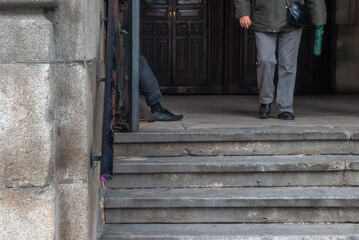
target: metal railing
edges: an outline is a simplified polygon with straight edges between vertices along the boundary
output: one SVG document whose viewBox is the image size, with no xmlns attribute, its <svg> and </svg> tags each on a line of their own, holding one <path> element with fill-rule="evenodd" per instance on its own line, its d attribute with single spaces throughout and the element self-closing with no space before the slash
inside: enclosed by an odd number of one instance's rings
<svg viewBox="0 0 359 240">
<path fill-rule="evenodd" d="M 106 181 L 112 179 L 113 170 L 114 142 L 114 134 L 116 113 L 123 101 L 123 95 L 119 94 L 121 88 L 120 83 L 122 82 L 120 73 L 121 69 L 121 37 L 120 37 L 122 26 L 119 20 L 119 0 L 106 0 L 107 9 L 106 28 L 106 41 L 105 62 L 106 66 L 105 89 L 105 94 L 103 118 L 102 147 L 101 145 L 101 157 L 94 158 L 101 161 L 101 181 Z M 128 84 L 128 105 L 125 119 L 127 120 L 122 125 L 123 130 L 130 131 L 138 131 L 139 127 L 139 19 L 140 13 L 139 0 L 129 0 L 127 11 L 129 21 L 128 24 L 129 28 L 125 35 L 125 80 Z"/>
</svg>

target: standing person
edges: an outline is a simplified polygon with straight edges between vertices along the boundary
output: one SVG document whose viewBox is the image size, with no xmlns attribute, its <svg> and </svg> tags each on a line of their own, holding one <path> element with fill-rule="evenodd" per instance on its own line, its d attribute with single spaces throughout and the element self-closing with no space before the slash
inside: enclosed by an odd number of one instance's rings
<svg viewBox="0 0 359 240">
<path fill-rule="evenodd" d="M 235 15 L 242 27 L 247 29 L 250 27 L 254 29 L 257 49 L 257 77 L 259 93 L 259 103 L 260 101 L 259 114 L 260 118 L 265 118 L 270 114 L 271 108 L 271 104 L 274 100 L 275 91 L 274 80 L 275 69 L 278 61 L 278 79 L 276 102 L 279 111 L 278 118 L 285 120 L 294 120 L 293 109 L 293 99 L 297 68 L 298 51 L 302 32 L 302 28 L 295 27 L 290 25 L 287 19 L 287 5 L 286 0 L 234 0 L 235 8 Z M 306 3 L 310 10 L 312 23 L 316 26 L 321 26 L 326 24 L 327 14 L 324 0 L 289 0 L 290 3 L 295 2 Z M 277 43 L 278 45 L 278 60 L 275 55 Z"/>
</svg>

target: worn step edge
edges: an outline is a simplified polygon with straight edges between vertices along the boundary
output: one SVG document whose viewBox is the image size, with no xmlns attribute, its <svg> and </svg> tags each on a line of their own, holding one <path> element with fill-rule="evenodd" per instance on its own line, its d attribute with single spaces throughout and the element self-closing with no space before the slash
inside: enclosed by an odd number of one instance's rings
<svg viewBox="0 0 359 240">
<path fill-rule="evenodd" d="M 249 224 L 262 223 L 318 223 L 359 223 L 358 216 L 359 208 L 340 208 L 336 207 L 332 208 L 306 207 L 273 207 L 267 208 L 263 207 L 245 208 L 235 207 L 229 208 L 201 208 L 146 208 L 148 209 L 135 208 L 105 209 L 105 222 L 108 224 L 138 224 L 161 223 L 169 224 L 200 223 L 245 223 Z"/>
<path fill-rule="evenodd" d="M 348 156 L 344 155 L 338 156 L 331 155 L 311 156 L 299 155 L 301 156 L 206 156 L 192 157 L 188 156 L 184 157 L 167 157 L 131 158 L 115 159 L 114 164 L 114 174 L 147 173 L 198 173 L 213 172 L 217 173 L 222 172 L 278 172 L 317 171 L 332 171 L 355 170 L 359 170 L 359 160 L 358 156 Z"/>
<path fill-rule="evenodd" d="M 126 133 L 115 133 L 115 143 L 121 144 L 122 143 L 158 143 L 181 142 L 213 142 L 222 141 L 220 142 L 229 141 L 279 141 L 302 140 L 343 140 L 358 139 L 358 135 L 359 129 L 355 128 L 348 128 L 312 127 L 268 127 L 264 128 L 249 128 L 227 129 L 194 130 L 166 131 L 148 132 Z"/>
<path fill-rule="evenodd" d="M 104 197 L 104 206 L 106 209 L 121 208 L 207 208 L 253 207 L 353 207 L 359 207 L 359 187 L 334 188 L 326 187 L 309 187 L 305 188 L 295 187 L 282 187 L 280 188 L 202 188 L 178 189 L 146 189 L 124 190 L 106 190 Z"/>
<path fill-rule="evenodd" d="M 166 239 L 172 240 L 187 239 L 210 239 L 223 240 L 227 239 L 246 240 L 250 239 L 255 240 L 300 240 L 309 239 L 314 240 L 355 239 L 359 239 L 359 225 L 355 224 L 124 224 L 122 225 L 106 225 L 105 230 L 102 235 L 102 240 L 129 239 L 145 240 Z"/>
<path fill-rule="evenodd" d="M 208 172 L 198 173 L 163 173 L 115 174 L 111 181 L 106 182 L 106 188 L 117 189 L 172 188 L 212 188 L 245 187 L 292 187 L 339 186 L 359 186 L 358 179 L 359 174 L 354 174 L 359 172 L 330 171 L 312 172 L 314 171 L 302 172 L 280 172 L 226 172 L 214 173 Z"/>
</svg>

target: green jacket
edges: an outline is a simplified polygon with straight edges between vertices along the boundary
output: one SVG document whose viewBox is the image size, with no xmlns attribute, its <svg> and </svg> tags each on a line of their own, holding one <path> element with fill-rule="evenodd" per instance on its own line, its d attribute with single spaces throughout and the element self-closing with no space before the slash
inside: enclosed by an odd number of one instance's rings
<svg viewBox="0 0 359 240">
<path fill-rule="evenodd" d="M 253 30 L 261 32 L 287 32 L 297 28 L 292 26 L 288 24 L 287 17 L 286 0 L 234 0 L 235 8 L 235 12 L 236 20 L 244 16 L 250 16 L 252 22 L 252 26 Z M 326 6 L 324 0 L 307 0 L 305 1 L 311 12 L 312 22 L 316 26 L 325 25 L 327 17 Z M 299 2 L 304 3 L 304 0 L 289 0 L 289 2 Z"/>
</svg>

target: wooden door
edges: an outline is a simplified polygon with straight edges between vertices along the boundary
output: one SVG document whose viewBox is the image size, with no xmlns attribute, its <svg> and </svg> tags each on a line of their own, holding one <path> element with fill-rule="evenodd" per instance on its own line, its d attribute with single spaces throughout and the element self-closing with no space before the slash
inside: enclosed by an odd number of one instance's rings
<svg viewBox="0 0 359 240">
<path fill-rule="evenodd" d="M 214 47 L 222 44 L 222 39 L 215 42 L 210 39 L 208 32 L 215 28 L 222 28 L 223 25 L 217 23 L 210 25 L 215 19 L 210 18 L 212 8 L 209 7 L 209 2 L 213 2 L 212 7 L 222 4 L 215 0 L 142 0 L 141 9 L 141 53 L 145 56 L 158 79 L 162 92 L 167 93 L 206 93 L 221 92 L 223 88 L 222 84 L 218 84 L 217 77 L 222 78 L 217 73 L 209 77 L 208 67 L 210 63 L 223 60 L 217 55 L 223 52 L 223 47 L 220 49 Z M 213 50 L 209 50 L 209 46 L 214 46 Z M 220 7 L 215 10 L 224 9 Z M 223 16 L 223 12 L 218 14 Z M 222 71 L 222 66 L 218 68 Z"/>
<path fill-rule="evenodd" d="M 141 24 L 140 28 L 141 40 L 141 53 L 147 60 L 158 79 L 160 85 L 171 85 L 172 81 L 172 23 L 169 19 L 169 13 L 172 8 L 172 2 L 169 0 L 154 0 L 150 1 L 146 0 L 142 0 L 141 5 Z"/>
<path fill-rule="evenodd" d="M 172 2 L 173 4 L 173 32 L 172 39 L 173 37 L 172 72 L 172 86 L 207 86 L 207 69 L 206 65 L 207 53 L 207 45 L 206 6 L 206 1 L 198 0 L 176 0 Z"/>
</svg>

